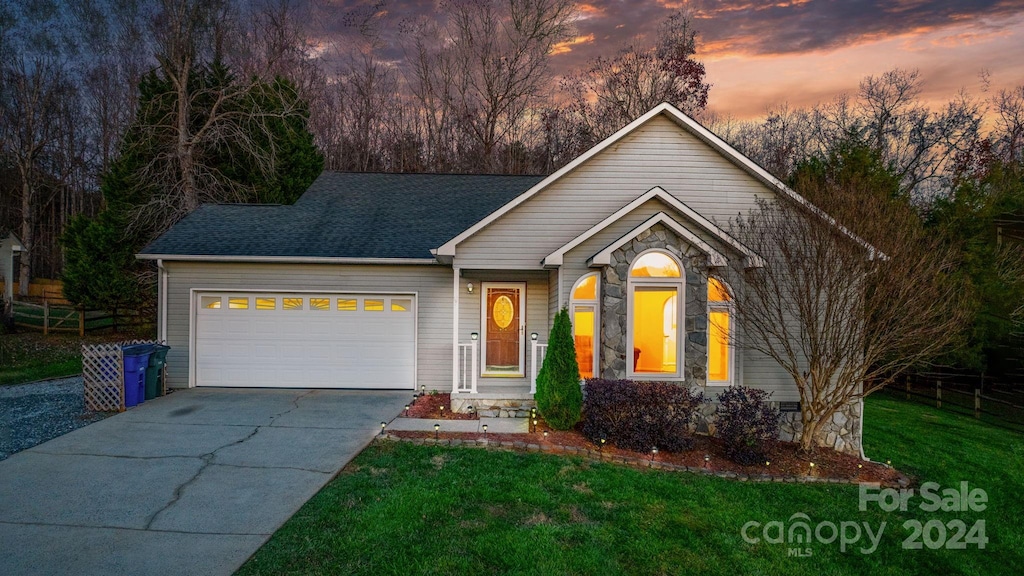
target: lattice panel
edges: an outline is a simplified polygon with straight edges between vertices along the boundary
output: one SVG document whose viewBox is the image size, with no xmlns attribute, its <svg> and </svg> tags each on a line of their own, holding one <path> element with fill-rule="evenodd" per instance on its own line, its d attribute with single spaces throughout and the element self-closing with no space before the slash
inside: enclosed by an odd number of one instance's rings
<svg viewBox="0 0 1024 576">
<path fill-rule="evenodd" d="M 120 344 L 101 344 L 97 345 L 82 345 L 84 396 L 86 409 L 94 411 L 125 411 L 124 398 L 123 358 Z"/>
<path fill-rule="evenodd" d="M 124 388 L 123 361 L 122 347 L 137 344 L 153 344 L 158 342 L 151 340 L 130 340 L 125 342 L 82 346 L 84 394 L 86 409 L 94 411 L 125 411 Z"/>
</svg>

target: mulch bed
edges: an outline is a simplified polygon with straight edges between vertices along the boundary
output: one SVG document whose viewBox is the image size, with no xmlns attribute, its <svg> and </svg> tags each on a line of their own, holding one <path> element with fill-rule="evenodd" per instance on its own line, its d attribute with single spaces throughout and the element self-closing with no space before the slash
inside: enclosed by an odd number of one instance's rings
<svg viewBox="0 0 1024 576">
<path fill-rule="evenodd" d="M 879 463 L 862 461 L 858 457 L 820 448 L 811 454 L 800 453 L 798 444 L 778 441 L 770 447 L 768 461 L 752 466 L 744 466 L 731 461 L 726 457 L 723 443 L 715 438 L 697 435 L 693 449 L 678 453 L 659 451 L 656 455 L 620 449 L 607 443 L 603 448 L 591 442 L 577 431 L 548 431 L 547 438 L 542 434 L 546 428 L 541 421 L 534 433 L 514 434 L 441 432 L 436 436 L 441 444 L 451 440 L 479 445 L 485 439 L 487 446 L 493 446 L 540 450 L 557 453 L 571 453 L 597 457 L 606 460 L 668 468 L 686 468 L 692 471 L 731 477 L 772 480 L 782 478 L 809 481 L 877 482 L 889 486 L 910 484 L 910 479 L 895 469 Z M 431 432 L 392 431 L 390 436 L 400 439 L 422 439 L 433 441 L 435 434 Z"/>
<path fill-rule="evenodd" d="M 736 464 L 727 458 L 723 443 L 718 438 L 696 435 L 693 449 L 683 452 L 640 453 L 606 444 L 602 447 L 590 441 L 577 430 L 555 431 L 539 420 L 534 432 L 522 434 L 505 434 L 493 433 L 390 431 L 389 436 L 399 439 L 421 439 L 443 443 L 458 440 L 460 444 L 484 445 L 587 455 L 612 461 L 694 471 L 725 476 L 773 480 L 781 478 L 811 481 L 875 482 L 889 486 L 911 484 L 911 479 L 893 468 L 880 463 L 866 462 L 855 456 L 820 447 L 811 454 L 801 453 L 797 443 L 777 441 L 770 444 L 767 461 L 750 466 Z M 456 420 L 478 420 L 478 414 L 452 413 L 450 393 L 438 393 L 418 396 L 401 415 L 413 418 Z"/>
<path fill-rule="evenodd" d="M 453 413 L 451 410 L 451 396 L 447 393 L 431 394 L 421 395 L 409 404 L 409 410 L 402 413 L 403 417 L 430 419 L 461 420 L 479 420 L 477 413 Z"/>
</svg>

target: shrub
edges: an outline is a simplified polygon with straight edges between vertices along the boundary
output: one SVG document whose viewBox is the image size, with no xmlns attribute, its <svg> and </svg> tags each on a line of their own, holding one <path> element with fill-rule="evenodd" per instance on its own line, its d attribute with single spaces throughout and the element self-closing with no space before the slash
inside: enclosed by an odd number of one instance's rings
<svg viewBox="0 0 1024 576">
<path fill-rule="evenodd" d="M 583 424 L 582 433 L 593 442 L 598 442 L 603 438 L 620 448 L 643 452 L 650 451 L 653 447 L 670 452 L 685 450 L 693 446 L 693 438 L 690 428 L 694 415 L 705 399 L 701 391 L 692 391 L 684 385 L 660 382 L 642 382 L 627 380 L 588 379 L 586 385 L 586 392 L 583 410 Z"/>
<path fill-rule="evenodd" d="M 537 378 L 537 388 L 535 396 L 539 413 L 550 426 L 557 430 L 567 430 L 573 428 L 580 420 L 582 403 L 581 380 L 577 362 L 571 324 L 567 308 L 562 308 L 555 318 L 548 342 L 547 352 Z"/>
<path fill-rule="evenodd" d="M 724 441 L 727 456 L 735 462 L 744 465 L 751 465 L 765 460 L 770 443 L 778 438 L 780 417 L 779 411 L 768 404 L 770 393 L 765 391 L 742 386 L 732 386 L 718 395 L 719 405 L 716 411 L 716 435 Z"/>
</svg>

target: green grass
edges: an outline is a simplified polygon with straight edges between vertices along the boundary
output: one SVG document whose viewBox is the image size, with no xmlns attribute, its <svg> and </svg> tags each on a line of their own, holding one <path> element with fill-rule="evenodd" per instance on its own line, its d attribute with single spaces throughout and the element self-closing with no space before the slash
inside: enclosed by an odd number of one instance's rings
<svg viewBox="0 0 1024 576">
<path fill-rule="evenodd" d="M 1024 486 L 1024 443 L 1019 435 L 980 424 L 966 418 L 883 397 L 868 400 L 865 435 L 868 454 L 880 460 L 891 458 L 895 465 L 925 480 L 956 487 L 962 479 L 988 491 L 989 507 L 983 513 L 921 512 L 916 498 L 907 513 L 885 513 L 875 507 L 859 512 L 857 486 L 745 483 L 698 475 L 635 469 L 550 455 L 384 443 L 371 446 L 305 506 L 240 570 L 240 574 L 723 574 L 1019 574 L 1024 572 L 1024 508 L 1019 492 Z M 868 556 L 854 549 L 841 553 L 839 544 L 813 544 L 811 558 L 788 557 L 786 544 L 746 543 L 739 534 L 745 522 L 787 521 L 799 511 L 808 515 L 812 523 L 850 521 L 888 524 L 878 549 Z M 902 550 L 905 519 L 963 519 L 969 525 L 984 518 L 989 542 L 985 550 Z"/>
<path fill-rule="evenodd" d="M 111 333 L 87 334 L 83 339 L 76 334 L 52 334 L 48 335 L 32 332 L 19 332 L 17 333 L 0 333 L 0 385 L 16 384 L 51 378 L 74 375 L 82 373 L 81 345 L 121 341 L 129 339 L 147 337 L 146 333 L 132 334 L 117 334 Z"/>
</svg>

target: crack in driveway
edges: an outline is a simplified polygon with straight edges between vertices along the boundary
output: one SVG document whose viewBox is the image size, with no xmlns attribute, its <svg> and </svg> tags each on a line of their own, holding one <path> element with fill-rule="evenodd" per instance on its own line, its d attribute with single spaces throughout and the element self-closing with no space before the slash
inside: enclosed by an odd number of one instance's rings
<svg viewBox="0 0 1024 576">
<path fill-rule="evenodd" d="M 299 401 L 315 392 L 315 390 L 309 390 L 304 393 L 291 399 L 292 407 L 278 413 L 271 415 L 267 424 L 257 425 L 251 432 L 241 439 L 233 441 L 218 447 L 210 452 L 199 456 L 203 463 L 193 476 L 175 488 L 172 498 L 162 507 L 151 515 L 146 522 L 145 529 L 149 530 L 162 514 L 166 512 L 179 502 L 187 488 L 195 483 L 210 466 L 216 464 L 215 460 L 217 452 L 246 442 L 256 436 L 262 428 L 272 426 L 275 420 L 280 417 L 299 409 Z M 314 471 L 319 473 L 323 471 Z"/>
</svg>

